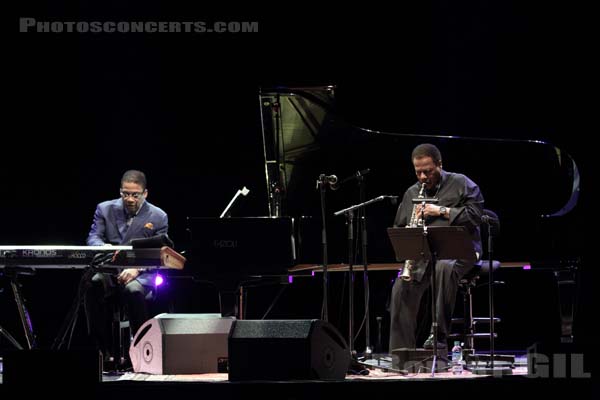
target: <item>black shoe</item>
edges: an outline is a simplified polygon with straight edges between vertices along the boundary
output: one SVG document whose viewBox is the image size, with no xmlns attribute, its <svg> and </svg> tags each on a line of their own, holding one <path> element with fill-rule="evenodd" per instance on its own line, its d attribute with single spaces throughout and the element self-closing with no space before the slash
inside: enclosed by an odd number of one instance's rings
<svg viewBox="0 0 600 400">
<path fill-rule="evenodd" d="M 131 362 L 129 358 L 128 357 L 126 358 L 120 359 L 119 363 L 118 361 L 117 369 L 122 372 L 126 372 L 134 370 Z"/>
<path fill-rule="evenodd" d="M 119 368 L 119 364 L 117 360 L 113 357 L 109 355 L 108 356 L 104 356 L 102 362 L 102 372 L 105 374 L 114 374 L 118 372 Z"/>
<path fill-rule="evenodd" d="M 433 334 L 430 334 L 429 336 L 424 343 L 423 346 L 424 349 L 433 349 L 433 342 L 434 344 L 433 338 Z M 437 348 L 440 349 L 446 349 L 447 347 L 447 343 L 446 345 L 445 341 L 439 341 L 438 339 Z"/>
<path fill-rule="evenodd" d="M 105 374 L 113 374 L 117 372 L 117 366 L 114 360 L 115 359 L 107 359 L 109 360 L 104 359 L 102 365 L 102 372 Z"/>
</svg>

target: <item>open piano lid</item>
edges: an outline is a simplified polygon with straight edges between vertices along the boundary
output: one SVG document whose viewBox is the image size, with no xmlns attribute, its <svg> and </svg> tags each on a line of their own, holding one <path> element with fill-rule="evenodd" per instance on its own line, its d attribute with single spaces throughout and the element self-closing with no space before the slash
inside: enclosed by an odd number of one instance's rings
<svg viewBox="0 0 600 400">
<path fill-rule="evenodd" d="M 299 262 L 320 263 L 320 198 L 314 184 L 320 174 L 335 174 L 341 179 L 368 168 L 371 172 L 366 177 L 367 199 L 383 194 L 401 196 L 406 188 L 416 182 L 410 157 L 413 148 L 420 143 L 431 142 L 441 149 L 445 169 L 465 174 L 478 183 L 486 200 L 485 207 L 496 212 L 502 221 L 503 231 L 495 245 L 496 257 L 507 261 L 520 260 L 544 264 L 577 258 L 581 251 L 578 224 L 576 219 L 580 179 L 577 164 L 567 152 L 543 141 L 385 132 L 350 125 L 336 109 L 335 87 L 329 86 L 296 88 L 265 88 L 260 93 L 266 178 L 270 215 L 298 217 L 299 230 L 306 228 L 312 232 L 304 235 L 311 248 L 298 250 Z M 396 206 L 382 203 L 368 208 L 369 262 L 391 262 L 394 258 L 385 229 L 392 225 Z M 329 262 L 344 262 L 346 257 L 344 220 L 337 218 L 328 223 Z M 331 212 L 358 203 L 358 188 L 352 181 L 335 191 L 327 191 L 327 209 Z M 316 234 L 318 239 L 310 240 Z"/>
</svg>

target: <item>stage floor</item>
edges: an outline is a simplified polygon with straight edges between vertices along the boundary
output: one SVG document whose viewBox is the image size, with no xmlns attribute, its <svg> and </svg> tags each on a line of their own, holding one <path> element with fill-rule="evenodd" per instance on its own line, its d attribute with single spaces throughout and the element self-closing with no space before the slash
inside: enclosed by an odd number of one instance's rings
<svg viewBox="0 0 600 400">
<path fill-rule="evenodd" d="M 369 371 L 369 375 L 346 375 L 346 380 L 423 380 L 476 379 L 488 377 L 491 375 L 484 375 L 474 374 L 466 370 L 461 375 L 455 375 L 450 372 L 436 372 L 433 377 L 431 372 L 427 372 L 413 373 L 405 375 L 394 372 L 389 372 L 375 369 Z M 228 382 L 228 375 L 224 373 L 220 374 L 202 374 L 180 375 L 152 375 L 140 373 L 132 373 L 128 372 L 120 375 L 107 375 L 103 376 L 103 382 L 116 381 L 171 382 Z M 527 375 L 527 367 L 515 367 L 513 371 L 512 375 Z"/>
<path fill-rule="evenodd" d="M 398 371 L 392 366 L 392 357 L 388 354 L 374 355 L 369 359 L 360 361 L 357 365 L 356 371 L 346 375 L 345 380 L 416 380 L 457 379 L 473 379 L 486 377 L 491 374 L 476 374 L 466 369 L 460 374 L 455 375 L 447 370 L 438 370 L 433 376 L 430 369 L 431 363 L 421 366 L 416 372 Z M 132 371 L 123 371 L 112 373 L 102 373 L 102 382 L 224 382 L 228 382 L 228 373 L 217 373 L 174 375 L 156 375 L 144 373 L 136 373 Z M 516 358 L 510 375 L 527 375 L 527 360 L 525 354 L 512 352 L 510 354 Z M 2 382 L 2 362 L 0 358 L 0 385 Z M 65 371 L 65 376 L 70 375 Z"/>
<path fill-rule="evenodd" d="M 32 384 L 22 385 L 0 384 L 0 394 L 42 393 L 49 396 L 60 395 L 61 399 L 130 399 L 134 398 L 175 400 L 175 396 L 189 398 L 234 398 L 336 400 L 360 398 L 366 400 L 377 400 L 372 396 L 397 395 L 425 398 L 452 394 L 479 393 L 487 399 L 496 398 L 511 399 L 567 395 L 578 392 L 578 398 L 592 398 L 593 379 L 552 379 L 533 377 L 528 373 L 526 356 L 522 354 L 516 354 L 512 374 L 500 376 L 475 374 L 465 369 L 461 375 L 454 375 L 450 372 L 436 372 L 433 377 L 429 370 L 406 374 L 391 370 L 391 357 L 386 354 L 369 360 L 363 364 L 372 364 L 360 373 L 348 373 L 344 380 L 330 381 L 318 380 L 229 382 L 227 374 L 154 375 L 141 373 L 127 372 L 116 374 L 103 374 L 101 383 L 84 385 L 77 382 L 77 372 L 65 371 L 52 382 L 36 376 L 26 377 Z"/>
</svg>

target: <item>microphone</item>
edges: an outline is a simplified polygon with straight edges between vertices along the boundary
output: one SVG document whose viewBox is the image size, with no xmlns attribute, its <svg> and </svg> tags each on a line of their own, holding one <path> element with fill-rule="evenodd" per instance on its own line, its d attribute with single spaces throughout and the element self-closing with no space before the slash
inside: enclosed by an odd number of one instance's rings
<svg viewBox="0 0 600 400">
<path fill-rule="evenodd" d="M 319 176 L 319 180 L 317 183 L 317 188 L 319 185 L 319 183 L 325 183 L 329 184 L 332 190 L 337 190 L 338 187 L 336 185 L 338 181 L 338 179 L 336 175 L 328 175 L 322 174 Z"/>
<path fill-rule="evenodd" d="M 357 171 L 358 172 L 354 175 L 358 177 L 359 176 L 363 176 L 369 173 L 370 172 L 370 168 L 368 168 L 363 170 Z"/>
<path fill-rule="evenodd" d="M 381 195 L 374 199 L 377 201 L 382 201 L 386 199 L 389 199 L 391 203 L 395 205 L 397 203 L 399 196 L 389 195 Z"/>
<path fill-rule="evenodd" d="M 495 237 L 499 235 L 500 229 L 500 225 L 499 216 L 491 210 L 484 209 L 481 218 L 482 223 L 486 225 L 488 234 Z M 487 245 L 490 246 L 491 241 Z"/>
<path fill-rule="evenodd" d="M 500 225 L 499 218 L 496 216 L 485 214 L 481 217 L 482 224 L 483 223 L 487 225 L 491 228 L 493 234 L 497 234 L 498 233 L 500 229 Z"/>
<path fill-rule="evenodd" d="M 326 181 L 329 183 L 331 190 L 336 190 L 339 188 L 338 183 L 338 179 L 336 175 L 325 176 Z"/>
<path fill-rule="evenodd" d="M 357 171 L 357 172 L 352 175 L 349 176 L 338 182 L 336 177 L 336 181 L 332 186 L 332 190 L 338 190 L 340 186 L 349 181 L 355 179 L 359 178 L 369 173 L 370 169 L 368 168 L 366 169 Z"/>
<path fill-rule="evenodd" d="M 399 196 L 389 195 L 385 195 L 384 197 L 389 199 L 392 205 L 396 205 L 398 202 L 398 200 Z"/>
</svg>

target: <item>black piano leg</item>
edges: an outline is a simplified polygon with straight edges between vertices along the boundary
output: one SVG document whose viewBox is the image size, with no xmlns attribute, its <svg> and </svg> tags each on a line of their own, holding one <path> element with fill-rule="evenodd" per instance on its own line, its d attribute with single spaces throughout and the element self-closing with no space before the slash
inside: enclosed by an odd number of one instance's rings
<svg viewBox="0 0 600 400">
<path fill-rule="evenodd" d="M 561 323 L 561 343 L 573 343 L 573 334 L 574 310 L 576 305 L 577 285 L 577 266 L 573 265 L 565 269 L 555 271 L 554 273 L 558 287 L 560 319 Z"/>
<path fill-rule="evenodd" d="M 219 300 L 220 312 L 223 317 L 236 317 L 242 320 L 241 315 L 238 315 L 238 307 L 239 291 L 223 290 L 219 290 Z"/>
</svg>

